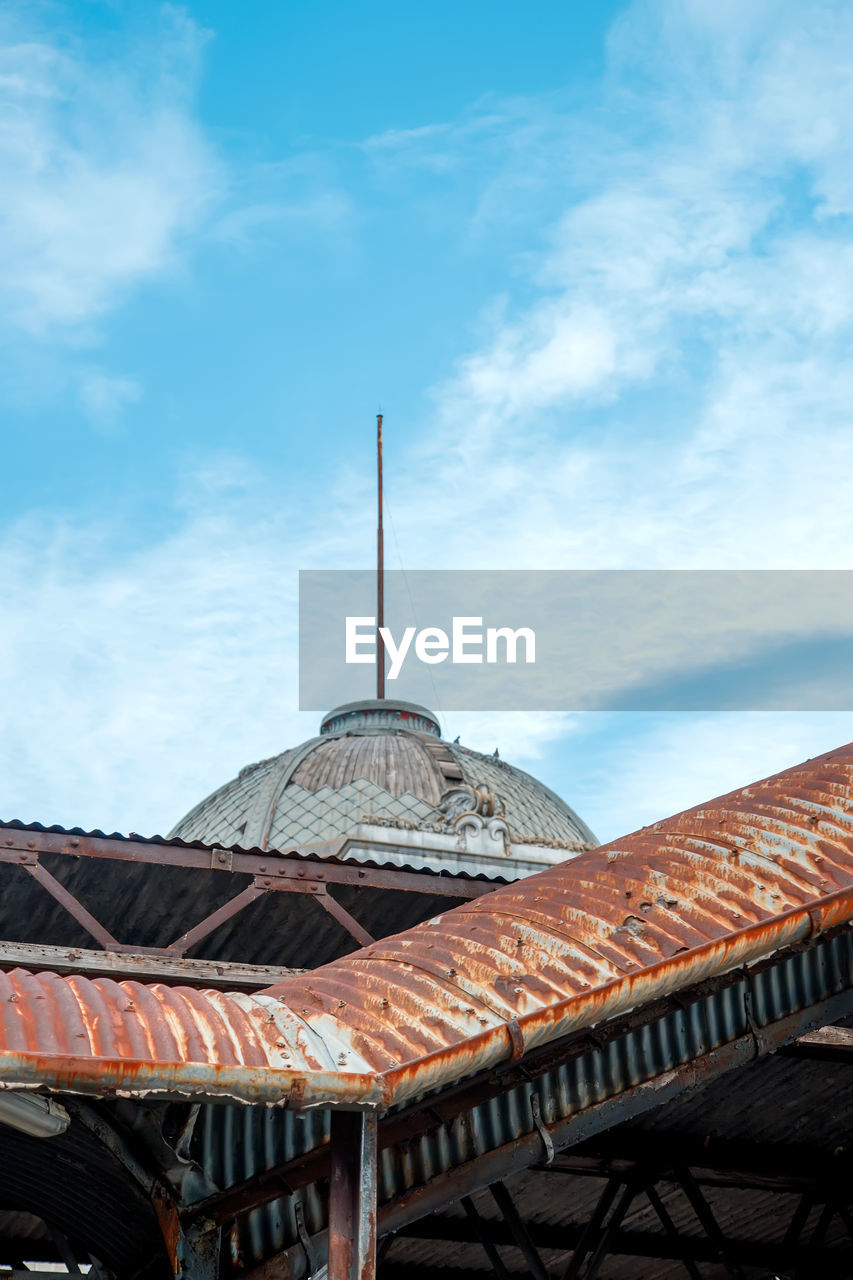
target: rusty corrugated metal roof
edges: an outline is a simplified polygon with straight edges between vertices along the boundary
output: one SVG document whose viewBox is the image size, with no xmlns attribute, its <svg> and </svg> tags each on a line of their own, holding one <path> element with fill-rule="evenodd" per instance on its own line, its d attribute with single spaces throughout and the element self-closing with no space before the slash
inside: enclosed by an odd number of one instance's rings
<svg viewBox="0 0 853 1280">
<path fill-rule="evenodd" d="M 319 1040 L 280 1000 L 262 994 L 226 993 L 102 978 L 94 979 L 18 969 L 0 975 L 0 1080 L 106 1093 L 174 1090 L 210 1096 L 232 1096 L 243 1101 L 279 1102 L 308 1076 L 323 1077 L 333 1093 L 341 1094 L 335 1078 L 346 1071 L 345 1050 Z M 365 1075 L 361 1090 L 374 1106 L 381 1100 L 375 1080 Z M 363 1072 L 365 1063 L 353 1060 Z"/>
<path fill-rule="evenodd" d="M 853 917 L 853 744 L 658 824 L 487 896 L 254 997 L 191 993 L 193 1006 L 164 1002 L 156 987 L 56 979 L 50 1007 L 40 1011 L 35 990 L 23 982 L 13 1016 L 4 1005 L 0 1077 L 36 1081 L 34 1059 L 48 1084 L 97 1088 L 97 1077 L 155 1090 L 193 1081 L 201 1088 L 257 1101 L 269 1099 L 273 1074 L 292 1105 L 388 1105 L 441 1085 L 784 947 Z M 79 1052 L 70 1044 L 52 1066 L 47 1056 L 57 1052 L 55 1022 L 70 1013 L 83 1021 Z M 93 1040 L 84 1013 L 74 1013 L 72 1000 L 98 1014 L 98 1038 Z M 172 1039 L 160 1039 L 164 1018 Z M 220 1065 L 222 1045 L 231 1056 Z"/>
</svg>

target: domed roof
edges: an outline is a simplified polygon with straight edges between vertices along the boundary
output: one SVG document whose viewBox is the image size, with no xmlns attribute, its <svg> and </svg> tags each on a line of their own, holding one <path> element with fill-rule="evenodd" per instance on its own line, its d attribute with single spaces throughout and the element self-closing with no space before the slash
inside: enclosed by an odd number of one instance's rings
<svg viewBox="0 0 853 1280">
<path fill-rule="evenodd" d="M 512 846 L 531 846 L 562 851 L 559 860 L 596 842 L 594 835 L 568 805 L 535 778 L 499 759 L 441 739 L 437 719 L 425 708 L 401 702 L 375 701 L 349 704 L 330 712 L 322 721 L 319 735 L 295 748 L 242 769 L 238 776 L 201 801 L 174 828 L 170 836 L 209 843 L 280 850 L 365 832 L 390 827 L 397 845 L 406 831 L 418 834 L 415 843 L 422 847 L 430 833 L 445 836 L 491 824 L 492 840 L 502 833 L 508 855 Z"/>
</svg>

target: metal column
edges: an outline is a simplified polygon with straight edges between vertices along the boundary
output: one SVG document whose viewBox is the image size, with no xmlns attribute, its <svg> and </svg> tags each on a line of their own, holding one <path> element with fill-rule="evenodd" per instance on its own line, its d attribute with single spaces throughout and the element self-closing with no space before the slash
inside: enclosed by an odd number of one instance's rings
<svg viewBox="0 0 853 1280">
<path fill-rule="evenodd" d="M 330 1183 L 328 1280 L 375 1280 L 376 1266 L 377 1168 L 377 1118 L 375 1113 L 333 1112 L 331 1118 L 331 1164 Z"/>
</svg>

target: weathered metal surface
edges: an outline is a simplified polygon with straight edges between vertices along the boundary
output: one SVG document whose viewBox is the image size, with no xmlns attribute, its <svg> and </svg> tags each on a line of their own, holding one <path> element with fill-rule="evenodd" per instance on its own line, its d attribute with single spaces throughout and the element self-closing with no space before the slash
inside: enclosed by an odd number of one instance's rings
<svg viewBox="0 0 853 1280">
<path fill-rule="evenodd" d="M 568 863 L 507 887 L 427 923 L 271 989 L 322 1038 L 347 1048 L 383 1077 L 397 1101 L 517 1055 L 520 1041 L 526 1050 L 762 956 L 853 916 L 853 746 L 848 746 L 583 855 Z"/>
<path fill-rule="evenodd" d="M 340 733 L 358 733 L 368 730 L 396 731 L 402 729 L 412 730 L 438 740 L 441 740 L 441 727 L 435 715 L 424 706 L 398 699 L 386 700 L 372 699 L 362 700 L 341 705 L 328 712 L 321 721 L 320 736 L 328 736 Z"/>
<path fill-rule="evenodd" d="M 346 783 L 361 779 L 370 780 L 397 798 L 408 793 L 427 802 L 430 806 L 437 806 L 448 783 L 422 736 L 411 733 L 375 733 L 329 738 L 319 743 L 315 750 L 294 771 L 293 782 L 315 793 L 323 787 L 339 788 Z"/>
<path fill-rule="evenodd" d="M 543 1101 L 550 1137 L 557 1150 L 576 1145 L 716 1078 L 748 1065 L 757 1053 L 754 1037 L 744 1018 L 742 1033 L 696 1058 L 691 1056 L 696 1045 L 726 1031 L 736 1007 L 733 1001 L 714 997 L 691 1015 L 673 1019 L 670 1026 L 658 1025 L 651 1034 L 632 1033 L 627 1042 L 616 1042 L 507 1093 L 498 1101 L 478 1106 L 449 1120 L 418 1142 L 400 1142 L 381 1153 L 380 1205 L 378 1219 L 379 1236 L 394 1232 L 483 1189 L 499 1179 L 512 1177 L 542 1160 L 541 1138 L 530 1117 L 529 1100 L 533 1088 Z M 850 988 L 842 995 L 779 1019 L 764 1030 L 768 1052 L 820 1020 L 851 1012 Z M 306 1280 L 303 1251 L 292 1247 L 260 1265 L 250 1273 L 251 1280 Z M 325 1260 L 329 1234 L 320 1230 L 312 1241 L 319 1262 Z M 849 932 L 844 939 L 846 979 L 850 983 L 853 949 Z M 637 1076 L 654 1068 L 654 1078 L 637 1080 Z M 788 983 L 798 988 L 797 974 L 789 971 Z"/>
<path fill-rule="evenodd" d="M 92 947 L 92 925 L 101 945 L 114 952 L 165 952 L 180 937 L 192 956 L 218 962 L 252 963 L 297 969 L 326 962 L 353 948 L 352 929 L 362 942 L 406 927 L 431 916 L 451 901 L 485 892 L 503 881 L 448 874 L 386 863 L 349 861 L 350 841 L 335 843 L 341 857 L 330 856 L 332 847 L 283 855 L 115 836 L 13 824 L 0 825 L 0 939 L 12 943 L 40 942 L 53 947 Z M 253 881 L 261 893 L 234 916 L 224 907 Z M 31 877 L 41 866 L 50 872 L 54 889 L 61 885 L 69 896 L 62 903 Z M 336 898 L 337 919 L 311 900 L 329 892 Z M 388 857 L 405 862 L 396 846 L 387 845 Z M 80 909 L 69 914 L 75 900 Z M 208 933 L 211 916 L 216 927 Z"/>
<path fill-rule="evenodd" d="M 380 1202 L 386 1205 L 400 1197 L 418 1216 L 470 1189 L 547 1159 L 555 1143 L 581 1141 L 663 1102 L 682 1099 L 694 1087 L 750 1065 L 754 1059 L 808 1029 L 853 1010 L 853 932 L 847 928 L 834 938 L 819 939 L 801 952 L 779 956 L 748 976 L 736 972 L 714 982 L 706 992 L 680 993 L 672 1000 L 564 1044 L 532 1051 L 518 1066 L 482 1075 L 389 1114 L 380 1120 Z M 266 1258 L 294 1241 L 294 1207 L 303 1197 L 306 1219 L 317 1233 L 323 1228 L 325 1208 L 318 1188 L 328 1176 L 328 1111 L 311 1113 L 306 1119 L 277 1109 L 254 1109 L 251 1130 L 234 1107 L 207 1107 L 199 1117 L 199 1157 L 215 1183 L 226 1189 L 194 1210 L 223 1221 L 239 1219 L 234 1231 L 235 1249 L 244 1260 Z M 809 1128 L 832 1152 L 837 1146 L 838 1086 L 833 1104 L 811 1119 Z M 699 1091 L 696 1107 L 700 1135 L 709 1131 Z M 753 1141 L 768 1122 L 752 1100 L 751 1112 L 760 1115 Z M 788 1105 L 799 1110 L 804 1096 L 796 1089 Z M 781 1120 L 781 1133 L 790 1135 L 792 1120 Z M 291 1193 L 281 1200 L 283 1186 Z"/>
<path fill-rule="evenodd" d="M 306 975 L 294 976 L 258 997 L 187 994 L 214 1007 L 165 1003 L 161 989 L 122 983 L 136 992 L 132 1012 L 116 984 L 101 983 L 56 979 L 49 985 L 55 1011 L 38 1016 L 34 990 L 22 977 L 17 1020 L 1 1019 L 7 1052 L 19 1055 L 61 1052 L 79 1061 L 78 1076 L 95 1079 L 91 1058 L 133 1059 L 151 1081 L 160 1067 L 193 1062 L 228 1072 L 228 1092 L 244 1066 L 303 1072 L 302 1105 L 387 1105 L 436 1088 L 818 933 L 853 917 L 853 746 L 849 746 L 505 888 Z M 60 1051 L 52 1045 L 66 1016 L 92 1024 L 92 1008 L 103 1014 L 97 1039 L 81 1033 Z M 196 1015 L 224 1030 L 205 1041 L 198 1031 Z M 189 1032 L 179 1047 L 174 1035 L 162 1041 L 157 1032 L 168 1024 Z M 20 1044 L 20 1018 L 32 1019 L 29 1036 Z M 258 1039 L 258 1017 L 269 1032 Z M 253 1082 L 242 1095 L 257 1096 Z"/>
<path fill-rule="evenodd" d="M 503 878 L 463 872 L 451 874 L 433 869 L 362 860 L 357 863 L 339 860 L 337 856 L 349 842 L 344 838 L 268 852 L 258 848 L 227 847 L 195 841 L 121 835 L 14 822 L 0 823 L 0 861 L 26 867 L 33 864 L 32 854 L 62 854 L 75 857 L 260 876 L 270 875 L 282 880 L 309 881 L 361 887 L 370 887 L 465 898 L 489 891 Z"/>
<path fill-rule="evenodd" d="M 375 1114 L 336 1113 L 332 1118 L 330 1141 L 331 1161 L 329 1188 L 329 1227 L 328 1280 L 372 1280 L 376 1273 L 377 1189 L 377 1123 Z"/>
<path fill-rule="evenodd" d="M 118 981 L 126 979 L 184 985 L 207 989 L 257 991 L 292 975 L 295 969 L 268 965 L 248 965 L 124 951 L 99 951 L 82 948 L 52 946 L 44 944 L 0 941 L 0 969 L 22 968 L 32 972 L 45 970 L 62 975 L 81 974 L 90 977 L 111 977 Z"/>
<path fill-rule="evenodd" d="M 319 1071 L 329 1089 L 341 1099 L 359 1095 L 362 1105 L 377 1107 L 382 1101 L 381 1085 L 371 1074 L 346 1076 L 347 1052 L 342 1046 L 336 1056 L 328 1045 L 322 1046 L 319 1060 L 312 1055 L 319 1044 L 304 1025 L 277 1001 L 265 996 L 123 982 L 15 970 L 0 974 L 0 1080 L 4 1087 L 42 1083 L 56 1089 L 101 1093 L 162 1093 L 230 1097 L 246 1102 L 301 1103 L 305 1082 Z"/>
</svg>

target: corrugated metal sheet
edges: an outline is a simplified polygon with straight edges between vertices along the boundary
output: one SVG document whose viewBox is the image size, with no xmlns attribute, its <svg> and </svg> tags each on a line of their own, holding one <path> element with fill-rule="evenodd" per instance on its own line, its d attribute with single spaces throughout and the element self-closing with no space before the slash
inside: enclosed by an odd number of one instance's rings
<svg viewBox="0 0 853 1280">
<path fill-rule="evenodd" d="M 849 1141 L 853 1086 L 849 1068 L 831 1069 L 827 1064 L 769 1055 L 730 1075 L 684 1093 L 640 1119 L 614 1128 L 603 1138 L 572 1150 L 575 1155 L 607 1154 L 627 1160 L 646 1159 L 663 1165 L 672 1150 L 691 1151 L 699 1168 L 714 1167 L 714 1156 L 703 1162 L 703 1156 L 722 1148 L 735 1168 L 740 1155 L 749 1169 L 754 1159 L 765 1175 L 798 1169 L 806 1182 L 820 1168 L 829 1187 L 849 1185 Z M 511 1182 L 512 1195 L 524 1222 L 552 1227 L 554 1238 L 568 1248 L 566 1229 L 587 1223 L 604 1186 L 602 1180 L 539 1169 L 524 1173 Z M 782 1244 L 803 1191 L 792 1188 L 791 1192 L 710 1186 L 704 1190 L 726 1239 Z M 489 1265 L 480 1246 L 449 1244 L 431 1216 L 424 1224 L 424 1240 L 398 1235 L 384 1255 L 383 1271 L 422 1266 L 478 1269 Z M 602 1268 L 602 1277 L 648 1280 L 685 1277 L 686 1272 L 679 1261 L 610 1257 Z M 700 1224 L 682 1191 L 670 1183 L 657 1187 L 678 1230 L 694 1240 Z M 625 1230 L 661 1231 L 660 1223 L 641 1193 L 622 1224 Z M 841 1218 L 833 1218 L 825 1244 L 853 1248 Z M 486 1193 L 477 1200 L 481 1215 L 497 1227 L 497 1239 L 505 1238 L 492 1198 Z M 544 1260 L 557 1276 L 564 1273 L 568 1259 L 546 1249 Z M 510 1249 L 505 1255 L 510 1271 L 526 1272 L 521 1254 Z M 802 1238 L 807 1242 L 823 1207 L 818 1201 Z M 443 1210 L 442 1219 L 465 1218 L 458 1203 Z M 800 959 L 801 974 L 808 968 Z M 767 1266 L 757 1274 L 768 1276 Z"/>
<path fill-rule="evenodd" d="M 347 1099 L 354 1105 L 390 1104 L 441 1085 L 756 958 L 853 916 L 853 745 L 827 755 L 510 886 L 306 975 L 291 978 L 269 992 L 269 1012 L 277 1029 L 275 1061 L 298 1063 L 305 1074 L 299 1090 L 306 1107 Z M 162 1065 L 216 1062 L 214 1047 L 193 1049 L 200 1057 L 162 1057 L 146 1019 L 161 1017 L 161 1006 L 141 994 L 129 1025 L 124 996 L 91 983 L 107 1024 L 97 1048 L 81 1039 L 83 1074 L 92 1075 L 91 1056 L 135 1058 L 126 1040 L 132 1026 L 135 1046 L 150 1040 L 145 1081 L 152 1086 Z M 39 1054 L 52 1033 L 28 998 L 18 1015 L 32 1017 L 34 1030 L 19 1053 Z M 227 1033 L 254 1043 L 239 1002 L 250 998 L 209 996 L 209 1000 L 231 999 Z M 233 1089 L 240 1071 L 230 1066 L 226 1091 Z M 330 1073 L 342 1072 L 330 1093 Z M 63 999 L 56 990 L 57 1017 Z"/>
<path fill-rule="evenodd" d="M 346 1045 L 385 1077 L 396 1100 L 431 1088 L 770 952 L 853 915 L 853 746 L 849 746 L 695 809 L 489 895 L 311 973 L 289 979 L 273 990 L 321 1036 Z"/>
<path fill-rule="evenodd" d="M 262 994 L 225 993 L 134 982 L 28 973 L 20 969 L 0 974 L 0 1079 L 3 1083 L 44 1084 L 58 1088 L 104 1093 L 182 1092 L 282 1104 L 295 1088 L 297 1098 L 306 1076 L 318 1072 L 333 1093 L 340 1093 L 342 1081 L 355 1079 L 369 1106 L 382 1101 L 374 1076 L 348 1077 L 349 1055 L 344 1046 L 321 1045 L 306 1026 L 277 1000 Z M 354 1058 L 356 1071 L 365 1064 Z M 322 1057 L 313 1057 L 318 1046 Z"/>
<path fill-rule="evenodd" d="M 408 1206 L 411 1197 L 490 1152 L 516 1150 L 522 1141 L 533 1139 L 538 1152 L 529 1162 L 544 1157 L 530 1099 L 536 1096 L 542 1121 L 550 1127 L 577 1121 L 584 1126 L 574 1141 L 594 1135 L 629 1117 L 629 1108 L 604 1113 L 604 1107 L 645 1082 L 668 1078 L 678 1068 L 746 1036 L 762 1032 L 776 1022 L 800 1011 L 820 1008 L 827 1001 L 853 988 L 853 931 L 847 930 L 832 938 L 820 940 L 808 950 L 779 957 L 775 962 L 683 1007 L 676 1005 L 649 1023 L 610 1038 L 603 1045 L 588 1042 L 558 1068 L 521 1083 L 508 1082 L 505 1090 L 478 1105 L 461 1108 L 442 1120 L 437 1108 L 430 1129 L 382 1150 L 379 1168 L 379 1203 Z M 251 1142 L 234 1139 L 246 1126 L 235 1107 L 206 1107 L 197 1127 L 197 1156 L 220 1186 L 227 1186 L 273 1165 L 280 1165 L 314 1144 L 328 1141 L 328 1111 L 312 1116 L 310 1132 L 299 1115 L 288 1111 L 255 1109 Z M 302 1203 L 313 1234 L 325 1226 L 325 1204 L 315 1184 L 257 1209 L 238 1221 L 232 1232 L 233 1256 L 256 1262 L 296 1244 L 296 1205 Z M 704 1139 L 716 1113 L 703 1090 L 690 1095 L 690 1086 L 702 1083 L 699 1075 L 681 1085 L 686 1095 L 677 1107 L 696 1110 L 696 1132 Z M 829 1108 L 823 1118 L 826 1134 L 837 1131 L 829 1149 L 838 1144 L 838 1109 Z M 777 1078 L 774 1094 L 765 1085 L 765 1102 L 772 1096 L 777 1109 L 785 1096 Z M 803 1106 L 806 1095 L 795 1088 L 788 1109 Z M 731 1076 L 722 1076 L 717 1094 L 732 1093 Z M 783 1074 L 791 1064 L 764 1060 L 767 1068 Z M 448 1181 L 446 1204 L 458 1198 L 459 1191 Z M 294 1276 L 301 1275 L 301 1256 L 290 1259 Z M 645 1103 L 652 1107 L 661 1094 L 654 1088 Z M 430 1252 L 433 1265 L 441 1258 L 439 1245 Z M 650 1145 L 660 1122 L 648 1126 Z M 402 1214 L 405 1221 L 421 1217 L 417 1211 Z M 753 1042 L 745 1061 L 760 1051 Z"/>
</svg>

